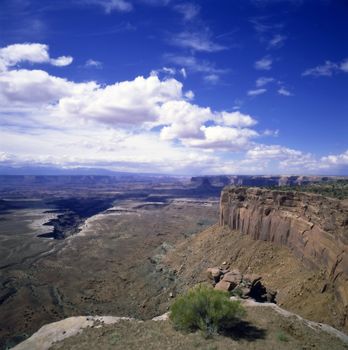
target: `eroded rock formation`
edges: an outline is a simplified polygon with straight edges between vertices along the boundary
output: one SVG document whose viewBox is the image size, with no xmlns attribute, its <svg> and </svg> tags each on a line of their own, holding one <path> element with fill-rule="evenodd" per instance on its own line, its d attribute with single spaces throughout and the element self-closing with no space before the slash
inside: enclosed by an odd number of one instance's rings
<svg viewBox="0 0 348 350">
<path fill-rule="evenodd" d="M 256 240 L 268 241 L 289 247 L 297 257 L 301 259 L 308 266 L 325 272 L 328 284 L 322 289 L 332 288 L 336 299 L 342 306 L 342 311 L 345 315 L 346 327 L 348 322 L 348 208 L 343 202 L 318 195 L 306 193 L 277 191 L 255 188 L 227 187 L 222 191 L 220 203 L 220 225 L 226 225 L 233 229 L 250 236 Z"/>
</svg>

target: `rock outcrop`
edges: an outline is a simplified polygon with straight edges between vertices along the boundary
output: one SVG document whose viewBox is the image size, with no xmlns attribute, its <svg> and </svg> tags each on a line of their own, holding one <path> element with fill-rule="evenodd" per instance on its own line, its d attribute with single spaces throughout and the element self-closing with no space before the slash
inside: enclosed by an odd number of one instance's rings
<svg viewBox="0 0 348 350">
<path fill-rule="evenodd" d="M 71 317 L 52 323 L 43 326 L 35 333 L 31 337 L 12 348 L 12 350 L 29 350 L 34 349 L 47 350 L 51 347 L 53 343 L 60 341 L 78 334 L 88 327 L 99 327 L 116 323 L 122 320 L 135 321 L 134 319 L 124 317 L 102 316 L 78 316 L 76 317 Z"/>
<path fill-rule="evenodd" d="M 222 290 L 222 291 L 231 292 L 232 295 L 237 295 L 242 298 L 245 299 L 251 298 L 259 302 L 275 302 L 276 292 L 270 289 L 268 289 L 261 283 L 262 276 L 251 274 L 242 274 L 238 269 L 226 270 L 228 269 L 223 270 L 217 267 L 212 268 L 207 268 L 207 277 L 212 283 L 215 289 Z"/>
<path fill-rule="evenodd" d="M 348 319 L 348 209 L 344 202 L 314 194 L 294 192 L 275 191 L 257 188 L 227 187 L 222 191 L 220 203 L 220 225 L 226 225 L 233 229 L 250 236 L 254 239 L 272 242 L 289 247 L 297 257 L 301 259 L 307 266 L 326 272 L 327 283 L 323 288 L 323 293 L 327 288 L 332 288 L 336 299 L 342 306 L 342 311 L 345 315 L 345 322 L 347 327 Z"/>
</svg>

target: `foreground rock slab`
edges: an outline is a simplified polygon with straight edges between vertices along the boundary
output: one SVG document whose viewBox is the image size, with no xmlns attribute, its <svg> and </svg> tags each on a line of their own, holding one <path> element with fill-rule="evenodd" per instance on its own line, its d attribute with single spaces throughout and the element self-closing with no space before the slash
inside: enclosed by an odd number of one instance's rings
<svg viewBox="0 0 348 350">
<path fill-rule="evenodd" d="M 135 320 L 133 319 L 124 317 L 102 316 L 80 316 L 76 317 L 72 317 L 56 322 L 48 324 L 42 327 L 28 339 L 11 349 L 14 350 L 32 350 L 34 349 L 47 350 L 51 347 L 53 343 L 57 342 L 78 334 L 82 332 L 82 330 L 88 327 L 100 327 L 104 324 L 114 324 L 122 320 Z"/>
</svg>

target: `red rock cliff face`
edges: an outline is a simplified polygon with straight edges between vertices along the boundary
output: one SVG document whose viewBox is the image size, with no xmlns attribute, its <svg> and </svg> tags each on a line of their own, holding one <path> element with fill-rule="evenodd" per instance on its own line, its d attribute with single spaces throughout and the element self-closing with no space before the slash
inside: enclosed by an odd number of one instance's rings
<svg viewBox="0 0 348 350">
<path fill-rule="evenodd" d="M 255 188 L 245 188 L 227 187 L 222 191 L 220 203 L 220 225 L 228 225 L 232 230 L 237 230 L 242 234 L 250 235 L 254 239 L 268 241 L 287 246 L 302 260 L 311 267 L 325 270 L 330 285 L 334 290 L 337 301 L 341 303 L 347 316 L 348 310 L 348 209 L 341 201 L 314 194 L 277 191 Z"/>
</svg>

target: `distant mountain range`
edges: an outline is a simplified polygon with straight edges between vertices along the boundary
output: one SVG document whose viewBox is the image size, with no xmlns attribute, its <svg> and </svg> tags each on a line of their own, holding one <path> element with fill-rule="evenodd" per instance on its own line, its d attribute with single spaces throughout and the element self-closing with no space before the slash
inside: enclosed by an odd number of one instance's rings
<svg viewBox="0 0 348 350">
<path fill-rule="evenodd" d="M 67 176 L 80 175 L 93 175 L 116 176 L 132 176 L 136 175 L 147 176 L 163 176 L 163 175 L 152 173 L 138 173 L 126 172 L 114 171 L 106 169 L 100 168 L 87 168 L 83 167 L 69 168 L 64 168 L 40 166 L 28 166 L 20 167 L 0 166 L 0 175 L 41 175 L 54 176 L 63 175 Z"/>
</svg>

